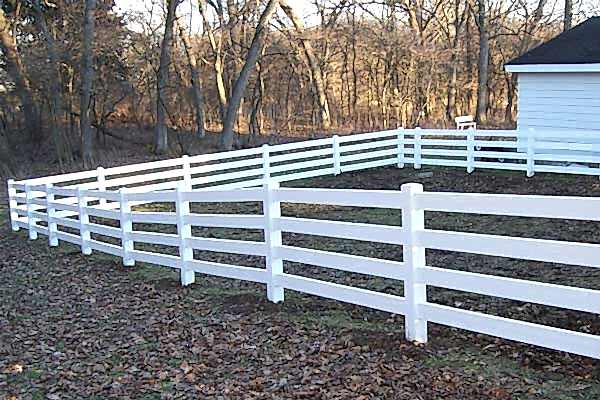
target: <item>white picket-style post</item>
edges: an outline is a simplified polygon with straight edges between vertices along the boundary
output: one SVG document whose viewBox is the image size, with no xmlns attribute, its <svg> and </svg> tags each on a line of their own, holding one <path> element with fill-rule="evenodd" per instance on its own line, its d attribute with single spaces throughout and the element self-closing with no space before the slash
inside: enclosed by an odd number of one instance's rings
<svg viewBox="0 0 600 400">
<path fill-rule="evenodd" d="M 528 129 L 527 144 L 527 177 L 532 177 L 534 174 L 534 169 L 535 161 L 534 163 L 535 151 L 535 131 L 532 127 Z"/>
<path fill-rule="evenodd" d="M 77 195 L 79 219 L 79 224 L 81 243 L 81 247 L 82 253 L 89 256 L 92 252 L 89 242 L 91 239 L 91 233 L 89 229 L 89 215 L 87 209 L 89 202 L 89 198 L 85 196 L 81 188 L 77 188 Z"/>
<path fill-rule="evenodd" d="M 471 128 L 466 130 L 467 144 L 467 173 L 473 173 L 475 166 L 475 130 Z"/>
<path fill-rule="evenodd" d="M 401 194 L 407 198 L 407 207 L 402 209 L 402 225 L 408 237 L 408 242 L 403 247 L 403 261 L 405 265 L 406 276 L 404 282 L 404 294 L 407 305 L 407 310 L 405 320 L 405 333 L 407 340 L 419 342 L 423 343 L 427 342 L 427 320 L 420 315 L 419 305 L 427 302 L 426 284 L 422 283 L 420 279 L 421 274 L 420 270 L 424 268 L 426 264 L 425 257 L 425 248 L 415 244 L 418 232 L 424 229 L 424 210 L 416 208 L 416 195 L 423 193 L 423 185 L 414 183 L 409 183 L 401 186 Z"/>
<path fill-rule="evenodd" d="M 276 303 L 284 301 L 284 290 L 282 286 L 278 286 L 276 276 L 283 274 L 283 261 L 281 257 L 277 256 L 276 247 L 282 246 L 282 234 L 281 230 L 277 228 L 276 219 L 281 218 L 281 210 L 280 203 L 276 198 L 276 192 L 279 188 L 279 183 L 271 180 L 265 182 L 264 187 L 263 211 L 265 219 L 264 234 L 267 251 L 266 259 L 267 281 L 267 296 L 269 301 Z"/>
<path fill-rule="evenodd" d="M 414 146 L 413 144 L 414 152 L 413 156 L 414 158 L 414 169 L 421 169 L 421 131 L 420 133 L 421 128 L 417 126 L 414 130 L 414 136 L 413 134 L 414 142 Z"/>
<path fill-rule="evenodd" d="M 121 239 L 123 254 L 123 266 L 135 266 L 135 260 L 131 255 L 131 253 L 134 249 L 134 243 L 131 239 L 131 234 L 133 230 L 133 225 L 131 215 L 131 206 L 128 199 L 126 187 L 119 190 L 120 210 L 120 217 Z"/>
<path fill-rule="evenodd" d="M 106 180 L 105 171 L 103 167 L 99 167 L 96 169 L 97 173 L 97 189 L 102 192 L 106 191 Z M 106 204 L 107 200 L 104 198 L 100 198 L 98 204 L 102 206 Z"/>
<path fill-rule="evenodd" d="M 187 239 L 192 237 L 191 225 L 186 222 L 186 218 L 190 213 L 190 202 L 184 199 L 183 193 L 189 190 L 185 182 L 181 182 L 176 189 L 176 202 L 177 228 L 179 239 L 179 255 L 180 279 L 183 286 L 189 285 L 195 282 L 195 272 L 189 269 L 187 263 L 193 260 L 193 248 L 187 244 Z"/>
<path fill-rule="evenodd" d="M 191 190 L 191 180 L 190 165 L 189 156 L 187 155 L 183 155 L 182 157 L 183 181 L 185 184 L 185 189 L 187 190 Z"/>
<path fill-rule="evenodd" d="M 264 144 L 262 147 L 262 151 L 263 171 L 263 179 L 265 183 L 269 182 L 270 180 L 270 149 L 268 144 Z"/>
<path fill-rule="evenodd" d="M 338 135 L 334 135 L 332 138 L 333 161 L 334 176 L 335 175 L 339 175 L 341 172 L 341 159 L 339 137 Z"/>
<path fill-rule="evenodd" d="M 397 141 L 398 139 L 397 148 L 397 167 L 400 168 L 404 168 L 405 162 L 405 146 L 404 142 L 405 138 L 404 133 L 404 129 L 405 128 L 402 127 L 398 128 Z"/>
<path fill-rule="evenodd" d="M 55 200 L 55 196 L 53 190 L 53 183 L 46 183 L 46 212 L 47 216 L 48 238 L 49 245 L 52 247 L 55 247 L 59 245 L 57 234 L 58 228 L 56 221 L 55 223 L 56 213 L 56 209 L 53 203 Z"/>
<path fill-rule="evenodd" d="M 34 219 L 32 214 L 34 210 L 34 205 L 31 200 L 35 197 L 29 184 L 25 184 L 26 205 L 27 219 L 29 239 L 34 240 L 38 238 L 37 230 L 35 230 L 36 226 L 36 220 Z"/>
<path fill-rule="evenodd" d="M 16 232 L 19 231 L 19 227 L 17 223 L 18 217 L 17 208 L 18 204 L 17 199 L 17 191 L 14 185 L 14 180 L 10 178 L 7 182 L 8 189 L 9 207 L 9 211 L 11 227 L 12 231 Z"/>
</svg>

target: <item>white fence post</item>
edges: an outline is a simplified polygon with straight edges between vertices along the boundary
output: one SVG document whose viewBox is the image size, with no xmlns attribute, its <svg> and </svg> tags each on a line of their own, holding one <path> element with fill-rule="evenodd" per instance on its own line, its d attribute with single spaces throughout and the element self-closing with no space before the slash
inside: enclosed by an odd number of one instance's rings
<svg viewBox="0 0 600 400">
<path fill-rule="evenodd" d="M 275 248 L 282 245 L 282 235 L 281 230 L 276 227 L 276 219 L 281 218 L 281 210 L 280 203 L 276 198 L 276 192 L 280 186 L 278 182 L 270 181 L 266 181 L 264 185 L 264 190 L 263 211 L 265 219 L 264 234 L 267 251 L 266 259 L 267 281 L 267 296 L 269 301 L 276 303 L 284 301 L 284 289 L 280 286 L 276 286 L 276 275 L 283 275 L 283 262 L 282 258 L 278 257 Z"/>
<path fill-rule="evenodd" d="M 99 167 L 96 169 L 97 173 L 97 180 L 98 190 L 102 192 L 107 190 L 106 189 L 106 185 L 105 181 L 106 181 L 105 171 L 103 167 Z M 104 198 L 100 198 L 98 204 L 102 206 L 106 204 L 107 200 Z"/>
<path fill-rule="evenodd" d="M 25 184 L 26 205 L 27 213 L 27 220 L 29 235 L 29 239 L 34 240 L 38 238 L 37 232 L 34 228 L 37 226 L 35 221 L 32 215 L 34 205 L 31 201 L 34 197 L 31 189 L 29 184 Z"/>
<path fill-rule="evenodd" d="M 78 211 L 79 213 L 79 222 L 81 242 L 81 250 L 84 255 L 89 255 L 93 252 L 88 242 L 91 240 L 91 234 L 88 226 L 89 224 L 89 215 L 86 209 L 89 201 L 88 197 L 84 196 L 82 188 L 77 188 Z"/>
<path fill-rule="evenodd" d="M 420 314 L 419 305 L 427 302 L 426 284 L 420 282 L 420 269 L 425 268 L 425 248 L 415 245 L 415 242 L 418 232 L 424 229 L 424 210 L 415 208 L 415 195 L 423 192 L 423 188 L 422 184 L 410 183 L 401 186 L 401 193 L 407 197 L 407 207 L 402 209 L 402 224 L 404 229 L 408 235 L 408 243 L 403 246 L 403 261 L 405 265 L 406 276 L 404 282 L 404 294 L 407 304 L 407 311 L 405 319 L 405 332 L 407 340 L 419 342 L 423 343 L 427 342 L 427 320 L 423 319 Z"/>
<path fill-rule="evenodd" d="M 176 187 L 176 202 L 177 228 L 179 239 L 180 280 L 182 285 L 185 286 L 189 285 L 195 282 L 195 271 L 187 269 L 187 262 L 193 260 L 193 251 L 192 247 L 188 246 L 186 240 L 192 236 L 191 225 L 185 221 L 187 216 L 190 214 L 190 202 L 183 199 L 183 193 L 189 189 L 186 183 L 182 182 Z"/>
<path fill-rule="evenodd" d="M 332 139 L 333 157 L 333 161 L 334 175 L 337 175 L 341 173 L 340 150 L 339 137 L 338 135 L 334 135 Z"/>
<path fill-rule="evenodd" d="M 535 152 L 535 131 L 532 127 L 528 129 L 527 144 L 527 177 L 532 177 L 534 174 L 534 168 L 535 164 L 534 160 Z"/>
<path fill-rule="evenodd" d="M 131 216 L 131 207 L 127 195 L 127 189 L 122 187 L 119 191 L 120 199 L 120 215 L 121 239 L 123 251 L 123 266 L 135 266 L 135 259 L 131 257 L 130 252 L 134 250 L 134 242 L 131 240 L 130 235 L 132 233 L 133 227 Z"/>
<path fill-rule="evenodd" d="M 421 131 L 420 133 L 421 128 L 417 126 L 414 130 L 414 136 L 413 134 L 414 142 L 414 146 L 413 144 L 414 152 L 413 157 L 414 169 L 421 169 Z"/>
<path fill-rule="evenodd" d="M 397 141 L 398 139 L 397 148 L 397 167 L 400 168 L 404 168 L 405 160 L 405 147 L 404 142 L 405 138 L 404 133 L 404 129 L 405 128 L 402 127 L 398 128 Z"/>
<path fill-rule="evenodd" d="M 18 204 L 17 199 L 17 192 L 14 186 L 14 180 L 10 178 L 7 182 L 8 189 L 9 207 L 9 211 L 11 227 L 12 231 L 16 232 L 19 231 L 19 227 L 17 224 L 18 217 L 17 208 Z"/>
<path fill-rule="evenodd" d="M 59 244 L 57 236 L 57 231 L 58 229 L 57 224 L 54 220 L 56 217 L 56 210 L 54 205 L 52 204 L 55 200 L 55 196 L 53 190 L 53 183 L 46 183 L 46 211 L 47 217 L 48 239 L 50 247 L 55 247 Z"/>
<path fill-rule="evenodd" d="M 475 161 L 475 131 L 471 128 L 466 131 L 467 141 L 467 172 L 471 174 L 474 170 L 475 166 L 474 167 Z"/>
<path fill-rule="evenodd" d="M 190 167 L 190 163 L 188 155 L 183 155 L 182 158 L 183 180 L 185 187 L 186 190 L 191 190 L 191 178 Z"/>
<path fill-rule="evenodd" d="M 265 143 L 262 147 L 263 172 L 263 179 L 266 185 L 270 180 L 270 152 L 269 145 Z"/>
</svg>

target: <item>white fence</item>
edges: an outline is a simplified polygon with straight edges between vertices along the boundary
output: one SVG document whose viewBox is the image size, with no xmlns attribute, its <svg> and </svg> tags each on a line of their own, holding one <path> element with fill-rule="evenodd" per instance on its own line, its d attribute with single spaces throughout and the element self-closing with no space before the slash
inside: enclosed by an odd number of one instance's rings
<svg viewBox="0 0 600 400">
<path fill-rule="evenodd" d="M 183 182 L 177 190 L 158 192 L 133 192 L 123 189 L 119 193 L 82 189 L 48 188 L 43 199 L 30 204 L 44 205 L 46 212 L 30 212 L 28 230 L 49 236 L 50 245 L 57 246 L 60 239 L 81 246 L 84 255 L 95 250 L 121 257 L 125 265 L 143 262 L 179 269 L 183 285 L 193 284 L 196 272 L 266 284 L 269 301 L 284 301 L 284 290 L 288 289 L 385 311 L 405 316 L 406 338 L 420 342 L 427 342 L 427 321 L 596 358 L 600 358 L 600 336 L 540 325 L 432 303 L 427 300 L 427 286 L 432 286 L 600 314 L 600 291 L 596 290 L 501 277 L 428 266 L 425 257 L 425 248 L 523 259 L 596 268 L 600 266 L 600 245 L 594 244 L 436 230 L 424 227 L 424 211 L 433 211 L 487 214 L 600 221 L 600 198 L 501 195 L 423 192 L 420 184 L 404 184 L 400 191 L 280 188 L 276 181 L 259 188 L 232 190 L 188 190 Z M 402 226 L 393 226 L 287 217 L 281 217 L 281 203 L 293 203 L 402 209 Z M 282 232 L 402 245 L 403 261 L 394 261 L 291 246 L 282 244 Z M 283 267 L 284 260 L 404 281 L 404 296 L 397 296 L 286 273 Z M 261 202 L 263 211 L 260 215 L 214 214 L 190 213 L 190 203 Z M 249 241 L 198 237 L 192 235 L 192 226 L 253 229 L 264 231 L 264 241 Z M 265 257 L 266 268 L 246 267 L 199 260 L 194 258 L 194 250 L 212 251 Z M 176 212 L 150 212 L 132 211 L 131 205 L 138 202 L 174 203 Z M 176 225 L 176 233 L 169 234 L 134 230 L 133 223 Z M 133 243 L 146 243 L 178 248 L 177 255 L 156 251 L 137 250 Z M 77 197 L 77 204 L 66 204 L 56 200 L 56 196 Z M 119 211 L 100 208 L 98 199 L 114 204 Z M 78 213 L 79 219 L 58 216 L 61 212 Z M 90 216 L 102 218 L 90 222 Z"/>
<path fill-rule="evenodd" d="M 596 358 L 600 358 L 600 336 L 566 330 L 474 312 L 428 302 L 425 288 L 433 286 L 600 314 L 600 291 L 471 273 L 427 266 L 425 256 L 426 248 L 592 267 L 600 267 L 600 245 L 425 229 L 424 211 L 436 211 L 587 220 L 600 221 L 600 198 L 501 195 L 422 192 L 421 185 L 404 185 L 401 191 L 381 191 L 278 188 L 280 182 L 388 165 L 442 165 L 475 168 L 494 168 L 524 170 L 530 175 L 538 171 L 592 174 L 600 174 L 600 169 L 583 166 L 567 167 L 556 162 L 600 163 L 593 137 L 580 136 L 577 143 L 551 142 L 552 136 L 520 136 L 514 131 L 445 131 L 416 129 L 369 133 L 168 160 L 40 178 L 8 183 L 11 223 L 14 230 L 28 229 L 31 240 L 41 234 L 48 235 L 50 246 L 57 246 L 60 240 L 80 245 L 85 255 L 95 250 L 121 257 L 125 265 L 145 262 L 180 269 L 182 284 L 193 283 L 195 272 L 265 283 L 270 301 L 284 301 L 284 288 L 405 315 L 407 339 L 427 341 L 427 322 L 433 322 Z M 282 202 L 402 209 L 402 227 L 281 217 L 280 206 Z M 282 231 L 403 245 L 403 262 L 391 261 L 282 245 Z M 396 296 L 284 273 L 283 261 L 297 262 L 404 281 L 404 297 Z M 215 215 L 190 213 L 190 202 L 263 202 L 263 215 Z M 263 242 L 203 238 L 192 236 L 191 226 L 257 229 L 265 231 Z M 266 269 L 230 265 L 194 259 L 194 250 L 265 256 Z M 177 234 L 135 231 L 134 223 L 176 225 Z M 177 212 L 142 212 L 131 208 L 137 205 L 155 202 L 173 203 Z M 146 243 L 179 248 L 177 255 L 136 249 L 133 243 Z M 566 152 L 557 154 L 539 154 L 549 150 Z"/>
</svg>

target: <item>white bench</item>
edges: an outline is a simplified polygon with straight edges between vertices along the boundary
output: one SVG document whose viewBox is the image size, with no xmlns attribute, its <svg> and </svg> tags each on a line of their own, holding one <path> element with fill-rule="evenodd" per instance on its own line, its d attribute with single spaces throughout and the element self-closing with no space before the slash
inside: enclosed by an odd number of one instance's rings
<svg viewBox="0 0 600 400">
<path fill-rule="evenodd" d="M 455 121 L 457 130 L 476 129 L 476 122 L 475 122 L 473 117 L 468 115 L 464 116 L 459 116 L 455 118 Z"/>
</svg>

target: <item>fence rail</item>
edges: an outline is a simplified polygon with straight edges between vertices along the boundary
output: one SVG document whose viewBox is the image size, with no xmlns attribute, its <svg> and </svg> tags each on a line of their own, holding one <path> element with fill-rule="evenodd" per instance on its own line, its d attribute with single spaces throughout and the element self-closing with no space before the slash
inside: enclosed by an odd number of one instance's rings
<svg viewBox="0 0 600 400">
<path fill-rule="evenodd" d="M 469 173 L 476 168 L 499 168 L 525 171 L 529 176 L 538 171 L 600 174 L 600 168 L 560 165 L 557 161 L 600 162 L 600 146 L 591 135 L 577 134 L 577 143 L 560 142 L 558 134 L 509 131 L 404 130 L 400 129 L 190 157 L 18 181 L 7 182 L 12 230 L 27 229 L 31 240 L 45 234 L 53 247 L 64 241 L 80 246 L 84 255 L 97 251 L 121 257 L 125 266 L 143 262 L 179 269 L 183 285 L 194 283 L 196 272 L 266 284 L 269 301 L 283 302 L 285 289 L 292 290 L 404 315 L 407 339 L 426 343 L 428 321 L 600 359 L 600 336 L 489 315 L 428 302 L 427 287 L 432 286 L 600 314 L 600 291 L 596 290 L 480 274 L 428 266 L 425 255 L 426 248 L 600 268 L 600 245 L 596 244 L 425 229 L 424 211 L 452 212 L 600 221 L 600 198 L 423 192 L 419 184 L 402 185 L 401 191 L 279 188 L 280 182 L 389 165 L 399 166 L 445 165 L 465 167 Z M 369 207 L 402 210 L 401 226 L 382 225 L 285 217 L 281 215 L 281 203 Z M 281 232 L 351 239 L 402 246 L 402 262 L 283 245 Z M 285 273 L 284 262 L 294 262 L 403 281 L 404 295 L 398 296 Z M 190 204 L 211 202 L 262 202 L 261 215 L 191 213 Z M 244 267 L 194 259 L 194 249 L 257 256 L 265 259 L 265 268 Z M 263 230 L 263 241 L 204 238 L 192 235 L 193 226 Z M 133 224 L 169 224 L 176 233 L 145 232 Z M 135 210 L 137 204 L 170 203 L 175 207 L 169 212 Z M 136 249 L 135 242 L 171 247 L 174 253 Z M 550 149 L 566 153 L 538 153 Z"/>
</svg>

